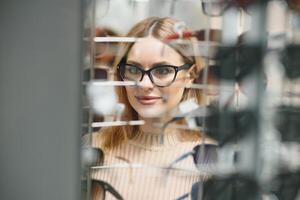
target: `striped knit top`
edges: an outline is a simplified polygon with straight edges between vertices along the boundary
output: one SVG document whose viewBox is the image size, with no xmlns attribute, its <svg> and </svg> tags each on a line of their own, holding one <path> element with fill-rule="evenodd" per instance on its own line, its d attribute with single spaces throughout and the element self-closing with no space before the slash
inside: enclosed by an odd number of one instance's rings
<svg viewBox="0 0 300 200">
<path fill-rule="evenodd" d="M 163 143 L 161 143 L 161 134 L 143 133 L 111 150 L 105 152 L 104 165 L 96 169 L 92 169 L 92 178 L 107 182 L 117 190 L 125 200 L 132 200 L 153 199 L 160 200 L 176 199 L 190 192 L 193 184 L 199 180 L 199 172 L 196 168 L 192 156 L 190 156 L 176 164 L 174 168 L 168 168 L 173 161 L 183 154 L 191 151 L 201 141 L 183 141 L 180 134 L 176 133 L 164 135 Z M 92 147 L 101 148 L 101 133 L 92 133 Z M 106 199 L 116 199 L 107 192 Z M 211 140 L 206 143 L 213 143 Z"/>
</svg>

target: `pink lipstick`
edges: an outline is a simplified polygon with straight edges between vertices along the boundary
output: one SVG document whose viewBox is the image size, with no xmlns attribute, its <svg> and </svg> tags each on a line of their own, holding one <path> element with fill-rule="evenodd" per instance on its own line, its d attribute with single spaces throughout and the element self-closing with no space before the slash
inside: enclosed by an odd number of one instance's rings
<svg viewBox="0 0 300 200">
<path fill-rule="evenodd" d="M 143 104 L 144 105 L 151 105 L 155 104 L 158 100 L 162 99 L 162 97 L 152 96 L 136 96 L 137 99 L 139 103 Z"/>
</svg>

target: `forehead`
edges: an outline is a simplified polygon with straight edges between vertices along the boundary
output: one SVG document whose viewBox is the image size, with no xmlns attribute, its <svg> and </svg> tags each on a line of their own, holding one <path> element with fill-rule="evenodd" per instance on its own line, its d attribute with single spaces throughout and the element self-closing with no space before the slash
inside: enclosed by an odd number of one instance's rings
<svg viewBox="0 0 300 200">
<path fill-rule="evenodd" d="M 172 48 L 161 41 L 155 38 L 150 36 L 142 39 L 135 43 L 130 50 L 127 57 L 129 61 L 130 60 L 136 61 L 146 65 L 151 65 L 152 63 L 161 62 L 166 62 L 174 64 L 181 64 L 183 60 L 182 56 Z"/>
</svg>

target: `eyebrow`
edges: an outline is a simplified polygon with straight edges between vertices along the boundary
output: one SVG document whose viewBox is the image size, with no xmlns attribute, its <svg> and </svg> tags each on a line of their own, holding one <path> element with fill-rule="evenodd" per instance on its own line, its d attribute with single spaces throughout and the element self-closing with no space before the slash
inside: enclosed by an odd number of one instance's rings
<svg viewBox="0 0 300 200">
<path fill-rule="evenodd" d="M 160 61 L 162 62 L 158 62 L 151 65 L 152 66 L 146 66 L 149 67 L 150 68 L 161 65 L 169 65 L 176 66 L 178 65 L 174 65 L 169 63 L 165 61 Z M 136 61 L 130 60 L 128 60 L 127 63 L 130 64 L 135 65 L 139 67 L 144 68 L 145 66 L 144 66 L 140 63 Z"/>
</svg>

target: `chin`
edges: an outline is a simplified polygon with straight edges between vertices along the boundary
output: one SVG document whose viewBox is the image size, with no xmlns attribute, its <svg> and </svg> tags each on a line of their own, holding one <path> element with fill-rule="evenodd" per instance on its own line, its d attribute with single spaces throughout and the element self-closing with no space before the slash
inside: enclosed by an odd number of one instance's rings
<svg viewBox="0 0 300 200">
<path fill-rule="evenodd" d="M 162 116 L 166 113 L 167 109 L 165 108 L 156 108 L 151 107 L 147 108 L 140 108 L 136 110 L 138 114 L 141 118 L 159 118 L 164 117 Z"/>
</svg>

